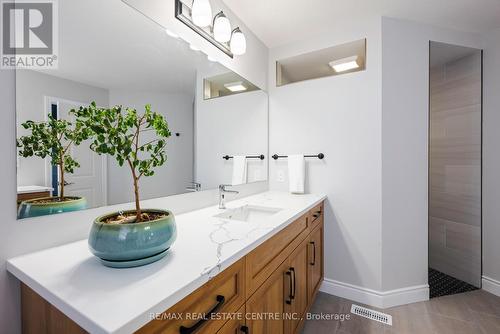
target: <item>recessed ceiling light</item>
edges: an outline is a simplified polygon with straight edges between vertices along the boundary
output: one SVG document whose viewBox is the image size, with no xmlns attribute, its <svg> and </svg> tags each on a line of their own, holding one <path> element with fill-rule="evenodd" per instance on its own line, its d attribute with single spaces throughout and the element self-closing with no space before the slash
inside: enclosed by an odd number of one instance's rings
<svg viewBox="0 0 500 334">
<path fill-rule="evenodd" d="M 243 84 L 243 82 L 239 81 L 240 82 L 236 82 L 224 84 L 224 87 L 231 91 L 232 92 L 239 92 L 247 90 L 247 86 L 246 88 Z"/>
<path fill-rule="evenodd" d="M 333 68 L 334 71 L 338 73 L 343 72 L 354 69 L 359 68 L 358 60 L 358 56 L 353 56 L 349 57 L 329 62 L 329 66 Z"/>
<path fill-rule="evenodd" d="M 178 35 L 172 31 L 168 29 L 165 29 L 165 30 L 167 34 L 168 35 L 174 38 L 179 38 L 179 35 Z"/>
<path fill-rule="evenodd" d="M 194 45 L 192 44 L 190 44 L 189 47 L 191 50 L 196 51 L 200 51 L 200 49 Z"/>
</svg>

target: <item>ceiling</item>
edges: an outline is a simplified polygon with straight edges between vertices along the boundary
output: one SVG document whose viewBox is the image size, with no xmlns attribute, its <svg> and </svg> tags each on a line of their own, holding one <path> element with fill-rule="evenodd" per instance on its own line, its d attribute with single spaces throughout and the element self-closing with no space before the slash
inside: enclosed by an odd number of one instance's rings
<svg viewBox="0 0 500 334">
<path fill-rule="evenodd" d="M 221 65 L 209 62 L 203 53 L 191 50 L 185 42 L 168 36 L 163 28 L 119 0 L 65 0 L 59 2 L 59 68 L 55 70 L 44 70 L 45 73 L 102 88 L 194 94 L 197 68 L 216 67 Z"/>
<path fill-rule="evenodd" d="M 351 17 L 366 17 L 372 15 L 379 15 L 405 19 L 443 27 L 472 32 L 483 32 L 500 28 L 500 0 L 251 0 L 223 0 L 238 16 L 267 46 L 271 48 L 306 39 L 315 34 L 333 29 L 337 20 Z"/>
</svg>

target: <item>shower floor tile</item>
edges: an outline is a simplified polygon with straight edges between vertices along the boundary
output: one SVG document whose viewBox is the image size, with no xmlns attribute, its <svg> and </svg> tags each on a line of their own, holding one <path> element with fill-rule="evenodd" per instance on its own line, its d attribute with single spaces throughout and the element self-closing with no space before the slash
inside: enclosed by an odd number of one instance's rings
<svg viewBox="0 0 500 334">
<path fill-rule="evenodd" d="M 477 290 L 478 288 L 474 286 L 450 276 L 436 270 L 429 268 L 428 277 L 429 284 L 430 290 L 430 298 L 440 297 L 443 296 L 456 294 L 465 292 Z"/>
</svg>

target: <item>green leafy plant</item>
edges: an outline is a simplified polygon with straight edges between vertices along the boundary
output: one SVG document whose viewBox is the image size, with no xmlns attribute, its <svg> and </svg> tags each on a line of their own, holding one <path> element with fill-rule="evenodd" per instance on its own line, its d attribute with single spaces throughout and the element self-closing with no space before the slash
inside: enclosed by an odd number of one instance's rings
<svg viewBox="0 0 500 334">
<path fill-rule="evenodd" d="M 21 124 L 23 128 L 29 131 L 30 135 L 21 136 L 17 141 L 17 145 L 20 155 L 25 158 L 35 156 L 42 158 L 50 157 L 51 164 L 58 167 L 60 177 L 59 184 L 60 189 L 58 199 L 64 200 L 65 173 L 73 173 L 76 168 L 81 166 L 70 154 L 70 147 L 78 145 L 88 137 L 89 132 L 77 124 L 75 126 L 70 121 L 53 118 L 49 113 L 47 122 L 35 122 L 31 120 L 25 122 Z"/>
<path fill-rule="evenodd" d="M 127 164 L 131 171 L 134 189 L 136 214 L 135 221 L 140 222 L 148 218 L 143 215 L 140 205 L 139 182 L 142 177 L 148 177 L 154 175 L 154 169 L 164 164 L 166 160 L 166 139 L 171 136 L 168 124 L 162 115 L 152 111 L 149 104 L 145 106 L 144 113 L 138 114 L 136 109 L 117 106 L 110 108 L 98 108 L 94 101 L 89 107 L 81 107 L 77 110 L 69 111 L 76 115 L 77 125 L 89 131 L 92 135 L 90 149 L 99 154 L 113 155 L 120 166 Z M 152 132 L 153 139 L 144 142 L 140 139 L 145 132 Z"/>
</svg>

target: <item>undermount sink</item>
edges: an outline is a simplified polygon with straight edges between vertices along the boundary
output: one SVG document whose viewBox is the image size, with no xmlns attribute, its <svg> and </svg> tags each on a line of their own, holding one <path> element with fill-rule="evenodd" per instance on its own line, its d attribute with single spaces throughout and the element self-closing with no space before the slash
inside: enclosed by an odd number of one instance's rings
<svg viewBox="0 0 500 334">
<path fill-rule="evenodd" d="M 248 222 L 258 222 L 263 220 L 277 213 L 283 209 L 278 208 L 266 207 L 250 205 L 246 205 L 241 207 L 228 210 L 224 212 L 214 216 L 214 217 L 224 219 L 234 220 Z"/>
</svg>

